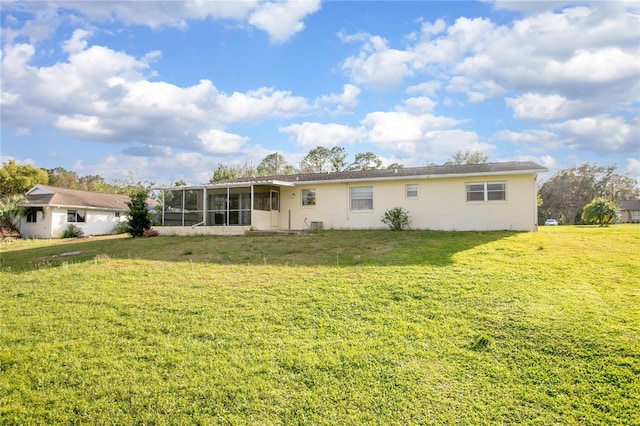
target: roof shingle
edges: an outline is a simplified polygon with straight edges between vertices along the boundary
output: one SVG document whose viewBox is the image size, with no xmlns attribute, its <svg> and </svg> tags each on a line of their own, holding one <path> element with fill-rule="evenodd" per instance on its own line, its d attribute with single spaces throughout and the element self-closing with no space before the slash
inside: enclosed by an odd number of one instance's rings
<svg viewBox="0 0 640 426">
<path fill-rule="evenodd" d="M 384 169 L 361 171 L 353 171 L 322 173 L 316 173 L 251 177 L 244 177 L 218 182 L 216 184 L 250 183 L 255 183 L 272 181 L 297 182 L 334 181 L 380 179 L 390 179 L 404 177 L 443 177 L 449 175 L 472 175 L 516 173 L 522 173 L 526 172 L 539 173 L 546 172 L 547 169 L 531 161 L 524 162 L 505 162 L 464 165 L 452 165 L 390 169 Z"/>
<path fill-rule="evenodd" d="M 121 211 L 126 211 L 129 207 L 125 204 L 131 200 L 129 196 L 124 195 L 101 193 L 63 188 L 44 185 L 37 185 L 26 194 L 26 201 L 20 204 L 26 207 L 58 206 L 65 207 L 71 207 L 90 208 Z"/>
</svg>

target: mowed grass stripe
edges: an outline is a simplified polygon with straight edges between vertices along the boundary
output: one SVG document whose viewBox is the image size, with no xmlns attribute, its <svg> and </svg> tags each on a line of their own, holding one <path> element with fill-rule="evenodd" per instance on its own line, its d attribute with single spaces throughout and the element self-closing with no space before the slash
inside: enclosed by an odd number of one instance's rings
<svg viewBox="0 0 640 426">
<path fill-rule="evenodd" d="M 590 227 L 543 228 L 539 233 L 332 231 L 301 235 L 131 239 L 121 236 L 69 241 L 3 241 L 0 298 L 0 424 L 92 423 L 98 424 L 416 424 L 523 423 L 534 424 L 633 424 L 638 422 L 640 358 L 639 315 L 640 238 L 637 227 L 617 225 L 606 228 Z M 70 251 L 81 251 L 77 256 L 59 257 Z"/>
</svg>

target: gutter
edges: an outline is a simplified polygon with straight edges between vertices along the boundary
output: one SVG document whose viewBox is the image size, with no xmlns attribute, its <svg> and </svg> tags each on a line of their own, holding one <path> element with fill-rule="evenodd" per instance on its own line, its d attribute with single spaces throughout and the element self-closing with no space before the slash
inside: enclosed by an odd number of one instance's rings
<svg viewBox="0 0 640 426">
<path fill-rule="evenodd" d="M 509 175 L 532 174 L 543 173 L 549 171 L 546 169 L 532 169 L 530 170 L 507 171 L 497 172 L 467 173 L 449 174 L 414 175 L 390 176 L 371 178 L 356 178 L 346 179 L 324 180 L 312 180 L 302 181 L 304 180 L 295 181 L 293 186 L 302 184 L 306 185 L 322 183 L 350 183 L 357 182 L 380 181 L 414 180 L 423 179 L 439 179 L 454 178 L 469 177 L 469 178 L 485 176 L 502 176 Z"/>
</svg>

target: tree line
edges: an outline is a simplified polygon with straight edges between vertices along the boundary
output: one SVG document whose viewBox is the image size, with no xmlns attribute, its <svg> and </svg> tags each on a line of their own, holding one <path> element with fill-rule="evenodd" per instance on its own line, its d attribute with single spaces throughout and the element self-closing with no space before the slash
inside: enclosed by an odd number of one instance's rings
<svg viewBox="0 0 640 426">
<path fill-rule="evenodd" d="M 330 148 L 318 146 L 307 153 L 297 167 L 291 163 L 281 154 L 277 152 L 268 155 L 260 162 L 256 168 L 246 164 L 242 165 L 229 166 L 219 164 L 210 179 L 210 183 L 243 177 L 258 176 L 287 175 L 301 173 L 318 173 L 375 170 L 383 168 L 383 160 L 373 152 L 363 152 L 355 154 L 353 163 L 347 162 L 348 154 L 345 148 L 337 146 Z M 459 164 L 472 164 L 485 163 L 489 160 L 487 155 L 479 151 L 457 151 L 444 165 Z M 386 169 L 397 169 L 404 168 L 403 164 L 395 162 L 388 165 Z M 433 162 L 426 165 L 435 165 Z"/>
<path fill-rule="evenodd" d="M 640 190 L 637 180 L 617 173 L 617 165 L 605 166 L 599 166 L 595 163 L 583 163 L 577 166 L 557 172 L 540 184 L 538 191 L 539 195 L 539 224 L 550 218 L 557 219 L 560 224 L 578 224 L 589 222 L 588 217 L 583 217 L 583 208 L 598 198 L 609 201 L 640 199 Z"/>
</svg>

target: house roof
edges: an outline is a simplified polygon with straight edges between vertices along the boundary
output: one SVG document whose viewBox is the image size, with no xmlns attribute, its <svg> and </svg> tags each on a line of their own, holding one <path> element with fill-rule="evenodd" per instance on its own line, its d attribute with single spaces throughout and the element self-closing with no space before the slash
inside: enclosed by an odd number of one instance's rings
<svg viewBox="0 0 640 426">
<path fill-rule="evenodd" d="M 43 185 L 36 185 L 25 194 L 26 201 L 20 204 L 25 207 L 41 207 L 48 206 L 99 209 L 118 211 L 126 211 L 129 207 L 125 204 L 130 201 L 130 197 L 125 195 L 111 194 L 69 189 Z"/>
<path fill-rule="evenodd" d="M 640 210 L 640 200 L 620 200 L 615 202 L 619 210 Z"/>
<path fill-rule="evenodd" d="M 452 165 L 390 169 L 384 169 L 361 171 L 353 171 L 283 175 L 278 175 L 254 177 L 244 177 L 218 182 L 212 185 L 228 185 L 244 183 L 273 183 L 296 184 L 318 182 L 372 180 L 388 180 L 413 178 L 436 178 L 466 176 L 498 175 L 511 174 L 540 173 L 547 172 L 547 169 L 531 161 L 524 162 L 506 162 L 465 165 Z"/>
</svg>

